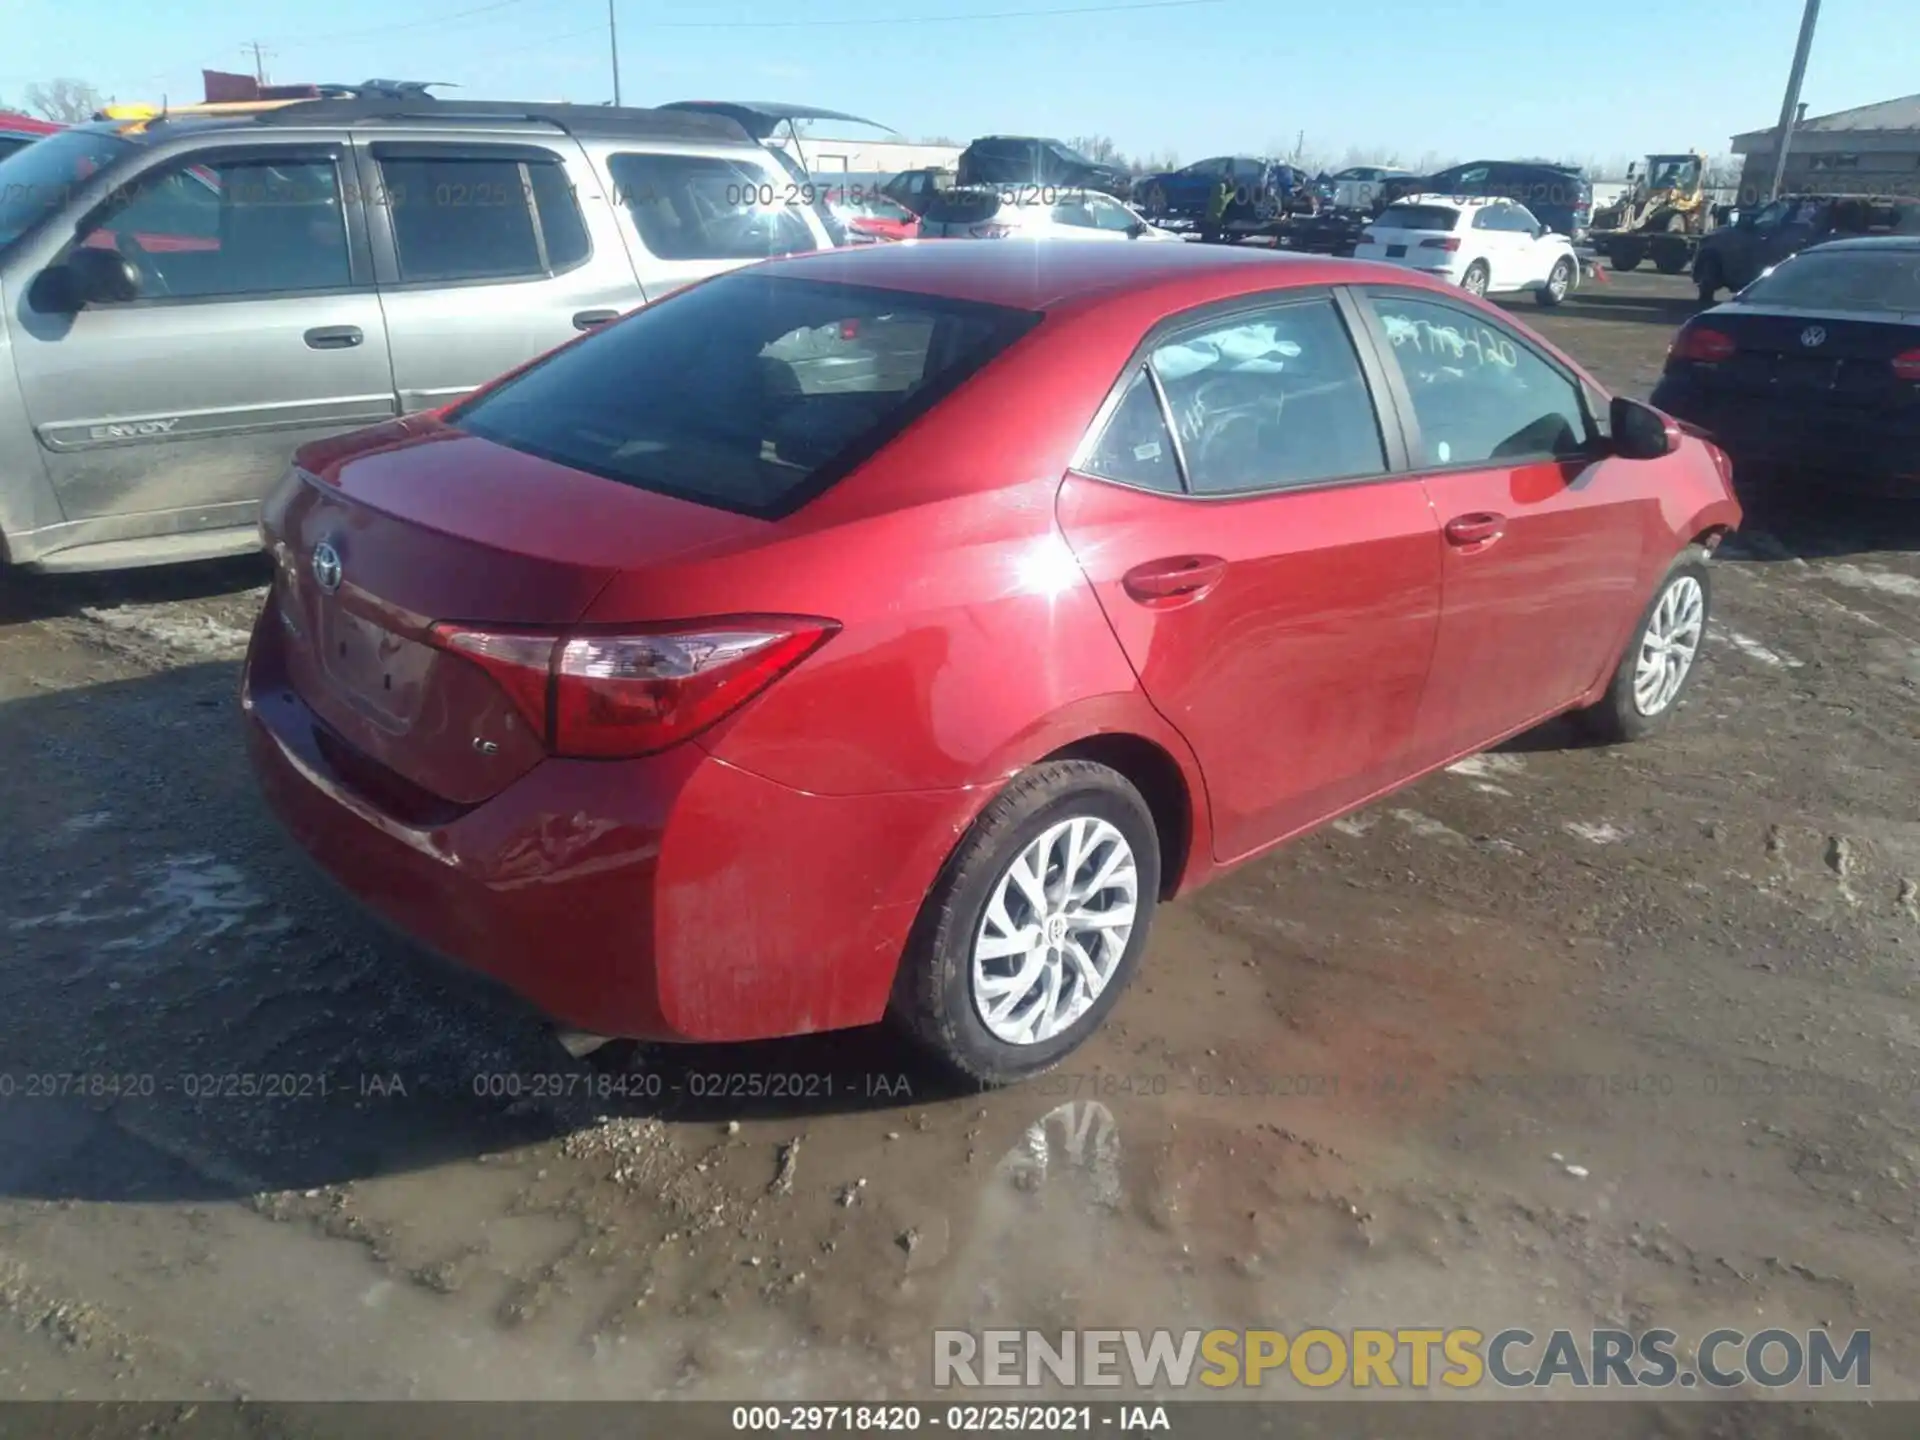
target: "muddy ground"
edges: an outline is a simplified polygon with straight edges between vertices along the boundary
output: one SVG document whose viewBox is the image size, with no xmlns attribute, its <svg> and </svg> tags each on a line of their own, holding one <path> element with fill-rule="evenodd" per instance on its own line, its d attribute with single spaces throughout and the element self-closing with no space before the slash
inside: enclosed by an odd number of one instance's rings
<svg viewBox="0 0 1920 1440">
<path fill-rule="evenodd" d="M 253 795 L 237 738 L 236 664 L 264 576 L 251 564 L 58 583 L 10 581 L 0 606 L 0 1398 L 877 1397 L 926 1389 L 932 1326 L 1529 1325 L 1872 1329 L 1875 1395 L 1920 1396 L 1920 805 L 1920 517 L 1851 505 L 1753 526 L 1719 567 L 1712 644 L 1679 724 L 1642 747 L 1582 748 L 1553 728 L 1435 777 L 1163 912 L 1142 976 L 1106 1031 L 1059 1074 L 985 1098 L 939 1089 L 878 1035 L 634 1058 L 625 1071 L 567 1060 L 529 1014 L 434 971 L 364 924 L 289 857 Z M 1633 275 L 1549 315 L 1514 306 L 1620 388 L 1643 394 L 1687 305 L 1682 282 Z M 831 1075 L 835 1093 L 805 1100 L 707 1095 L 734 1076 Z"/>
</svg>

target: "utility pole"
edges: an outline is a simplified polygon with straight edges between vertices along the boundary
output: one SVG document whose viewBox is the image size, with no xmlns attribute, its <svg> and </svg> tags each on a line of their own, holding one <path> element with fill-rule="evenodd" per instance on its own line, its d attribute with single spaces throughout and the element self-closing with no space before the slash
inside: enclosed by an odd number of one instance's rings
<svg viewBox="0 0 1920 1440">
<path fill-rule="evenodd" d="M 1792 133 L 1797 117 L 1801 112 L 1799 97 L 1820 7 L 1820 0 L 1806 0 L 1802 21 L 1775 137 L 1774 163 L 1767 201 L 1777 199 L 1782 188 Z"/>
<path fill-rule="evenodd" d="M 256 40 L 241 46 L 242 51 L 253 56 L 256 82 L 263 86 L 267 83 L 267 79 L 264 62 L 265 56 L 273 52 L 265 48 L 262 43 Z"/>
<path fill-rule="evenodd" d="M 617 108 L 622 104 L 620 73 L 617 42 L 617 26 L 615 14 L 615 0 L 607 0 L 607 7 L 610 53 L 613 87 L 613 103 Z"/>
</svg>

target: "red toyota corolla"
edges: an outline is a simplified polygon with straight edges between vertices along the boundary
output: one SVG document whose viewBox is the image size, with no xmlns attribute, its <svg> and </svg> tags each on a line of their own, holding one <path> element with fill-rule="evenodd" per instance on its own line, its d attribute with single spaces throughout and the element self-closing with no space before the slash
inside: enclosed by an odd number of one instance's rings
<svg viewBox="0 0 1920 1440">
<path fill-rule="evenodd" d="M 272 806 L 302 846 L 364 903 L 435 949 L 508 983 L 567 1028 L 603 1035 L 714 1042 L 859 1026 L 891 1012 L 930 1050 L 977 1081 L 1002 1083 L 1053 1064 L 1096 1028 L 1139 962 L 1157 902 L 1438 767 L 1569 709 L 1611 738 L 1640 736 L 1675 709 L 1705 636 L 1711 550 L 1739 520 L 1724 455 L 1642 404 L 1614 397 L 1501 311 L 1399 269 L 1213 247 L 1054 244 L 873 246 L 772 263 L 705 281 L 544 358 L 454 406 L 307 449 L 265 508 L 264 532 L 278 569 L 247 660 L 243 697 L 254 764 Z"/>
</svg>

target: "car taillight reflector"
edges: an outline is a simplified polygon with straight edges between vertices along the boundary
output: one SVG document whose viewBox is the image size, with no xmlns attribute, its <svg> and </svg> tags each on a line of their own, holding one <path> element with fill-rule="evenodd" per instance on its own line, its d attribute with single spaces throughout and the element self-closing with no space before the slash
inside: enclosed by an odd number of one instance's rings
<svg viewBox="0 0 1920 1440">
<path fill-rule="evenodd" d="M 445 650 L 469 659 L 488 671 L 555 754 L 573 758 L 624 758 L 654 753 L 690 739 L 745 704 L 837 632 L 837 623 L 808 617 L 749 616 L 683 623 L 666 629 L 527 633 L 447 623 L 432 626 L 432 639 Z"/>
<path fill-rule="evenodd" d="M 1897 378 L 1904 381 L 1920 382 L 1920 348 L 1915 348 L 1893 358 L 1892 367 Z"/>
<path fill-rule="evenodd" d="M 1421 241 L 1419 248 L 1428 249 L 1436 249 L 1449 252 L 1457 252 L 1460 247 L 1460 239 L 1456 236 L 1426 238 Z"/>
<path fill-rule="evenodd" d="M 860 325 L 858 319 L 847 319 L 839 322 L 838 333 L 840 340 L 854 340 L 858 338 L 860 333 Z"/>
<path fill-rule="evenodd" d="M 1684 326 L 1671 344 L 1668 360 L 1701 363 L 1716 363 L 1730 358 L 1737 350 L 1736 342 L 1725 333 L 1710 328 Z"/>
</svg>

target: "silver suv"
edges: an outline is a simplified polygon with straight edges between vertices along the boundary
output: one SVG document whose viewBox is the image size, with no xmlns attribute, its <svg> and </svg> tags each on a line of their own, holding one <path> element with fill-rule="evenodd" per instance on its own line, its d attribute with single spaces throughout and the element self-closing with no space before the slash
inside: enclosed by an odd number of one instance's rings
<svg viewBox="0 0 1920 1440">
<path fill-rule="evenodd" d="M 711 115 L 587 106 L 348 98 L 97 122 L 56 133 L 0 162 L 0 560 L 47 571 L 100 570 L 214 557 L 254 548 L 259 500 L 303 442 L 443 404 L 567 339 L 690 282 L 754 260 L 828 247 L 832 237 L 774 161 L 731 120 Z"/>
</svg>

